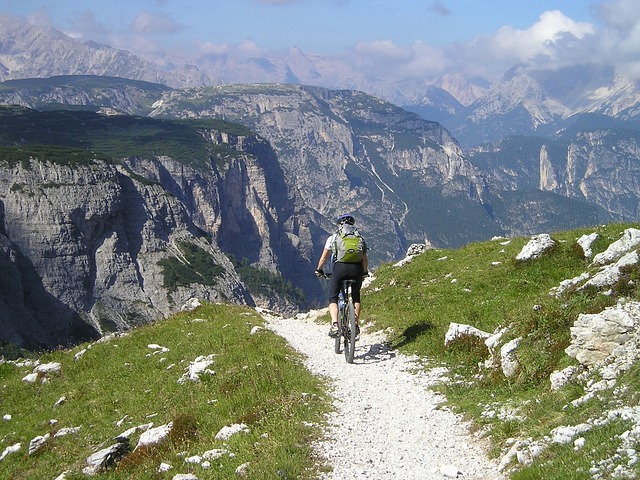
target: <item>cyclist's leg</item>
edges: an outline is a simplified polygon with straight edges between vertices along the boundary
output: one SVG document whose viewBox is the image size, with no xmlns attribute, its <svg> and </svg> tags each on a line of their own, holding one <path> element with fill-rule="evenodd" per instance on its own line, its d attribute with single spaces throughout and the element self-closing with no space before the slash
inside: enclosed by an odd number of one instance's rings
<svg viewBox="0 0 640 480">
<path fill-rule="evenodd" d="M 347 278 L 354 280 L 354 282 L 351 287 L 351 296 L 354 306 L 354 313 L 356 324 L 356 336 L 359 337 L 359 318 L 361 310 L 360 292 L 363 278 L 363 267 L 361 263 L 356 264 L 348 264 L 347 271 Z"/>
<path fill-rule="evenodd" d="M 337 302 L 331 302 L 329 305 L 329 311 L 331 318 L 332 325 L 337 325 L 338 319 L 338 314 L 339 310 Z"/>
<path fill-rule="evenodd" d="M 355 264 L 352 272 L 353 278 L 355 282 L 352 286 L 352 297 L 354 304 L 355 315 L 356 319 L 359 319 L 361 310 L 361 289 L 363 278 L 363 269 L 362 264 Z"/>
<path fill-rule="evenodd" d="M 341 279 L 342 275 L 340 263 L 335 263 L 333 267 L 333 273 L 330 280 L 329 287 L 329 311 L 331 318 L 331 328 L 329 334 L 332 337 L 339 334 L 337 324 L 338 326 L 338 315 L 339 311 L 338 304 L 338 298 L 340 290 Z"/>
</svg>

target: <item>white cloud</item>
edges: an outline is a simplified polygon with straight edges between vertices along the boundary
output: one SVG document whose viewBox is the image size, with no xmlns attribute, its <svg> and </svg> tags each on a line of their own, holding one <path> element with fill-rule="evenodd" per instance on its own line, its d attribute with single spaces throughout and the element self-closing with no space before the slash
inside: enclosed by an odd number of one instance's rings
<svg viewBox="0 0 640 480">
<path fill-rule="evenodd" d="M 132 27 L 133 31 L 141 34 L 164 35 L 179 32 L 184 28 L 167 15 L 163 13 L 141 12 L 136 17 L 133 22 Z"/>
<path fill-rule="evenodd" d="M 595 8 L 596 16 L 602 20 L 606 24 L 609 29 L 615 30 L 621 32 L 631 32 L 638 29 L 638 25 L 640 22 L 640 3 L 635 0 L 612 0 L 603 2 Z"/>
<path fill-rule="evenodd" d="M 370 42 L 358 42 L 352 50 L 347 50 L 344 55 L 347 63 L 367 77 L 376 76 L 400 80 L 405 79 L 422 79 L 441 75 L 448 61 L 444 56 L 442 50 L 428 45 L 423 42 L 416 42 L 408 46 L 400 46 L 389 40 L 377 40 Z"/>
<path fill-rule="evenodd" d="M 601 40 L 598 55 L 605 60 L 617 65 L 619 70 L 633 79 L 640 79 L 640 3 L 634 0 L 613 0 L 601 3 L 596 10 L 597 17 L 603 22 L 604 26 L 600 36 Z"/>
<path fill-rule="evenodd" d="M 52 26 L 51 18 L 49 10 L 46 6 L 36 10 L 33 13 L 26 17 L 28 22 L 35 25 L 48 26 Z"/>
<path fill-rule="evenodd" d="M 391 40 L 375 40 L 377 41 L 365 42 L 359 42 L 354 46 L 354 51 L 357 55 L 361 55 L 374 61 L 378 60 L 396 62 L 405 62 L 411 59 L 411 53 L 408 49 L 395 45 Z"/>
<path fill-rule="evenodd" d="M 553 60 L 562 55 L 558 48 L 563 45 L 568 46 L 568 39 L 580 40 L 596 33 L 595 27 L 588 23 L 578 23 L 567 17 L 559 10 L 545 12 L 539 17 L 539 21 L 526 30 L 519 30 L 509 26 L 502 27 L 487 43 L 486 52 L 490 57 L 507 60 L 515 63 L 532 61 L 538 57 L 545 57 L 549 60 Z"/>
<path fill-rule="evenodd" d="M 196 41 L 195 45 L 198 51 L 198 54 L 204 56 L 220 56 L 229 54 L 232 50 L 232 47 L 228 43 L 218 44 L 212 42 L 204 41 Z"/>
<path fill-rule="evenodd" d="M 364 73 L 394 78 L 433 80 L 447 73 L 461 71 L 471 75 L 480 75 L 490 78 L 498 78 L 516 63 L 526 63 L 534 66 L 539 62 L 543 62 L 545 66 L 560 66 L 577 61 L 585 61 L 583 45 L 588 45 L 592 49 L 593 38 L 596 33 L 596 27 L 589 23 L 574 21 L 558 10 L 543 12 L 537 22 L 528 28 L 520 30 L 507 25 L 491 36 L 480 36 L 464 44 L 457 44 L 442 48 L 431 46 L 423 42 L 416 42 L 408 46 L 400 46 L 389 40 L 357 43 L 352 51 L 351 65 Z"/>
<path fill-rule="evenodd" d="M 252 40 L 246 39 L 238 45 L 237 50 L 240 54 L 248 56 L 255 56 L 266 55 L 266 50 L 260 47 Z"/>
</svg>

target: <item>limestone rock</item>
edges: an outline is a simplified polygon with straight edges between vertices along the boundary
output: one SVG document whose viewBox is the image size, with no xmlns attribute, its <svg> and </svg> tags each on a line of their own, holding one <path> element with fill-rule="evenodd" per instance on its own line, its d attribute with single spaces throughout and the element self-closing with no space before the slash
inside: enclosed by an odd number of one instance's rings
<svg viewBox="0 0 640 480">
<path fill-rule="evenodd" d="M 91 455 L 87 459 L 87 466 L 81 471 L 86 475 L 94 476 L 104 470 L 115 466 L 130 450 L 128 438 L 117 437 L 116 443 L 97 452 Z"/>
<path fill-rule="evenodd" d="M 638 302 L 625 302 L 595 314 L 580 314 L 571 329 L 571 344 L 564 350 L 568 355 L 577 359 L 581 364 L 591 367 L 598 365 L 606 359 L 615 349 L 629 341 L 637 335 L 640 327 L 640 310 Z"/>
<path fill-rule="evenodd" d="M 487 339 L 492 335 L 469 325 L 455 323 L 451 322 L 449 326 L 448 330 L 445 336 L 445 346 L 449 345 L 449 344 L 458 339 L 466 337 L 474 337 L 483 340 Z"/>
<path fill-rule="evenodd" d="M 516 256 L 516 260 L 523 261 L 537 258 L 556 244 L 548 234 L 533 235 L 528 243 L 523 248 L 520 253 Z"/>
<path fill-rule="evenodd" d="M 517 338 L 508 342 L 501 347 L 501 362 L 503 374 L 508 378 L 515 376 L 517 374 L 519 367 L 519 363 L 515 355 L 515 352 L 522 338 Z"/>
<path fill-rule="evenodd" d="M 614 242 L 608 247 L 606 251 L 596 255 L 593 260 L 593 263 L 597 265 L 603 265 L 612 262 L 626 253 L 640 245 L 640 230 L 633 228 L 629 228 L 624 231 L 620 239 Z"/>
</svg>

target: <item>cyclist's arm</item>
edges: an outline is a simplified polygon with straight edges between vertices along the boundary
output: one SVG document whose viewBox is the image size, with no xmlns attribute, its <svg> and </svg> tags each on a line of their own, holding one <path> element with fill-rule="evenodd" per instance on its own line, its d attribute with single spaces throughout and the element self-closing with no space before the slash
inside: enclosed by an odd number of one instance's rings
<svg viewBox="0 0 640 480">
<path fill-rule="evenodd" d="M 366 253 L 365 253 L 362 260 L 363 270 L 364 272 L 368 272 L 368 257 Z"/>
<path fill-rule="evenodd" d="M 331 254 L 331 251 L 327 249 L 324 249 L 318 263 L 317 270 L 322 270 L 322 269 L 326 262 L 329 258 Z"/>
</svg>

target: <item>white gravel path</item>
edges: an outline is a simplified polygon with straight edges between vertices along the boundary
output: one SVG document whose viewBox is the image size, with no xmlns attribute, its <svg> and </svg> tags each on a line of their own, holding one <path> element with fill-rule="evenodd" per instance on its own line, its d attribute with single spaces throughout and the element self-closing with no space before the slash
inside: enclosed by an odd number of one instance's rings
<svg viewBox="0 0 640 480">
<path fill-rule="evenodd" d="M 383 335 L 363 332 L 357 346 L 354 364 L 347 364 L 343 355 L 334 353 L 333 340 L 327 336 L 328 325 L 316 323 L 313 312 L 304 318 L 285 319 L 263 313 L 268 328 L 287 340 L 292 347 L 306 355 L 306 367 L 313 373 L 328 378 L 333 386 L 334 404 L 337 410 L 329 416 L 329 427 L 325 439 L 317 445 L 318 453 L 328 460 L 334 472 L 323 475 L 320 479 L 433 480 L 456 478 L 468 480 L 505 480 L 497 469 L 497 462 L 489 460 L 478 439 L 471 435 L 460 418 L 441 405 L 444 399 L 427 388 L 438 381 L 438 370 L 416 374 L 417 359 L 390 350 L 385 345 Z"/>
</svg>

